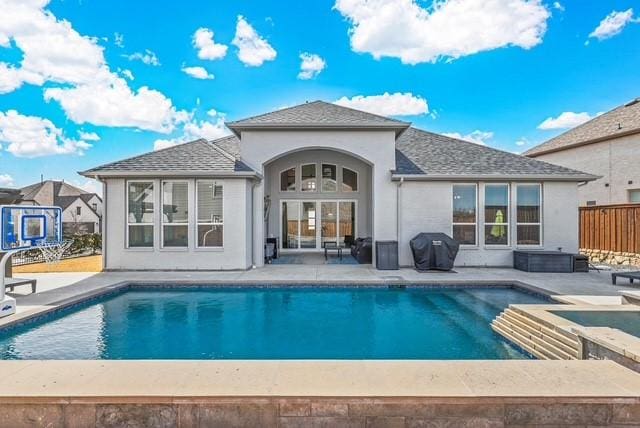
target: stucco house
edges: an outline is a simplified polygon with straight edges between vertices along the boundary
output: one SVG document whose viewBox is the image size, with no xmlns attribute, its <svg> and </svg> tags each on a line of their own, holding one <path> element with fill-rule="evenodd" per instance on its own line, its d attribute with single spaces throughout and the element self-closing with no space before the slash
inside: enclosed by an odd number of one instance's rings
<svg viewBox="0 0 640 428">
<path fill-rule="evenodd" d="M 103 252 L 105 269 L 243 269 L 263 265 L 266 238 L 277 238 L 279 248 L 285 252 L 321 251 L 325 241 L 344 243 L 358 237 L 398 241 L 400 265 L 412 265 L 409 240 L 420 232 L 443 232 L 456 238 L 462 245 L 456 264 L 479 266 L 511 266 L 513 249 L 520 248 L 578 250 L 578 184 L 597 178 L 590 174 L 413 128 L 410 123 L 371 114 L 320 101 L 316 101 L 226 124 L 233 134 L 215 141 L 199 140 L 96 167 L 80 174 L 103 182 Z"/>
<path fill-rule="evenodd" d="M 583 171 L 602 177 L 579 186 L 579 206 L 586 206 L 633 203 L 640 203 L 640 97 L 631 101 L 593 119 L 525 152 L 524 155 L 548 162 Z"/>
<path fill-rule="evenodd" d="M 42 180 L 41 182 L 30 185 L 20 189 L 21 199 L 20 204 L 27 205 L 58 206 L 62 208 L 63 234 L 94 233 L 100 233 L 101 229 L 102 207 L 102 199 L 99 195 L 82 190 L 63 181 L 49 180 Z"/>
</svg>

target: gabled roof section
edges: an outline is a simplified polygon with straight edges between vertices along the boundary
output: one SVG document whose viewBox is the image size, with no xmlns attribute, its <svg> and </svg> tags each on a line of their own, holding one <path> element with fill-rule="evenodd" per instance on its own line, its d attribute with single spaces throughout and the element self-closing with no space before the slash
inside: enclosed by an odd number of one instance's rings
<svg viewBox="0 0 640 428">
<path fill-rule="evenodd" d="M 394 130 L 397 136 L 410 126 L 410 123 L 397 120 L 321 101 L 313 101 L 268 113 L 228 123 L 227 126 L 239 137 L 242 130 L 261 129 L 385 129 Z"/>
<path fill-rule="evenodd" d="M 524 155 L 533 157 L 574 147 L 598 142 L 633 134 L 640 133 L 640 97 L 629 102 L 597 117 L 562 134 L 525 152 Z"/>
<path fill-rule="evenodd" d="M 409 127 L 396 141 L 396 170 L 393 175 L 395 179 L 401 178 L 422 180 L 505 179 L 576 181 L 590 181 L 598 177 L 578 171 L 469 142 Z"/>
<path fill-rule="evenodd" d="M 231 146 L 228 140 L 236 137 L 225 137 L 219 140 L 211 141 L 201 139 L 155 151 L 119 161 L 106 164 L 80 173 L 81 175 L 89 177 L 124 176 L 150 176 L 154 175 L 171 176 L 256 176 L 256 172 L 244 163 L 235 155 L 225 150 L 225 145 Z"/>
</svg>

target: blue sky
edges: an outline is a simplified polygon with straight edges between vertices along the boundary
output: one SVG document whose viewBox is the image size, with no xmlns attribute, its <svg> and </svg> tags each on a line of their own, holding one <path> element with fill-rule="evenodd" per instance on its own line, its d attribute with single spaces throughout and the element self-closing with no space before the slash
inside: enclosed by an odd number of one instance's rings
<svg viewBox="0 0 640 428">
<path fill-rule="evenodd" d="M 446 0 L 436 5 L 408 0 L 223 1 L 135 2 L 120 0 L 0 0 L 0 185 L 23 186 L 39 180 L 40 174 L 92 188 L 76 171 L 201 136 L 212 138 L 224 134 L 224 120 L 233 120 L 318 98 L 390 113 L 430 131 L 458 136 L 516 153 L 559 134 L 569 127 L 640 95 L 640 1 L 516 0 L 510 8 L 501 0 Z M 306 79 L 300 78 L 302 53 L 310 54 Z M 197 30 L 204 43 L 197 46 L 194 40 Z M 184 68 L 206 79 L 185 73 Z M 208 40 L 209 50 L 201 53 Z"/>
</svg>

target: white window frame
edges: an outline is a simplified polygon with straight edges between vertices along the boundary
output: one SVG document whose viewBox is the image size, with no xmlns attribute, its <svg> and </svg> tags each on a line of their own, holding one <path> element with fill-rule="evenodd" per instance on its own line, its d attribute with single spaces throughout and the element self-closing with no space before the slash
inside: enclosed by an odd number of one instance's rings
<svg viewBox="0 0 640 428">
<path fill-rule="evenodd" d="M 451 190 L 451 236 L 454 237 L 454 226 L 466 226 L 475 225 L 475 244 L 460 244 L 460 248 L 478 248 L 479 244 L 479 229 L 478 225 L 479 221 L 479 188 L 478 183 L 462 182 L 458 183 L 452 183 Z M 453 194 L 453 190 L 454 186 L 474 186 L 475 190 L 475 223 L 467 223 L 453 222 L 454 207 Z"/>
<path fill-rule="evenodd" d="M 483 244 L 485 248 L 510 248 L 512 240 L 511 221 L 513 215 L 512 210 L 512 200 L 510 183 L 498 182 L 492 182 L 490 183 L 484 183 L 483 188 L 483 199 L 482 197 L 483 205 L 482 209 L 483 211 Z M 507 207 L 506 212 L 507 218 L 507 222 L 503 223 L 488 222 L 486 216 L 486 191 L 487 187 L 497 187 L 500 186 L 506 186 L 507 190 Z M 491 244 L 487 243 L 487 239 L 486 226 L 504 226 L 507 232 L 507 244 Z"/>
<path fill-rule="evenodd" d="M 278 188 L 280 193 L 289 193 L 296 192 L 298 189 L 298 182 L 299 184 L 298 178 L 299 174 L 298 173 L 298 169 L 297 165 L 295 165 L 286 168 L 280 171 L 278 175 Z M 293 169 L 294 171 L 294 189 L 292 190 L 282 190 L 282 173 L 283 173 L 290 170 Z M 300 172 L 301 174 L 301 169 Z"/>
<path fill-rule="evenodd" d="M 307 193 L 311 193 L 318 192 L 320 184 L 318 181 L 319 180 L 318 173 L 318 164 L 313 162 L 312 163 L 308 163 L 300 164 L 300 192 Z M 311 190 L 305 190 L 304 186 L 304 182 L 302 169 L 306 166 L 311 166 L 309 165 L 313 165 L 315 169 L 315 188 Z"/>
<path fill-rule="evenodd" d="M 225 199 L 225 185 L 224 181 L 212 179 L 196 179 L 194 187 L 195 198 L 194 213 L 193 218 L 195 219 L 194 236 L 196 250 L 222 250 L 226 241 L 226 229 L 224 225 L 225 213 L 224 215 Z M 202 182 L 212 182 L 215 190 L 215 186 L 222 186 L 222 221 L 214 222 L 200 222 L 198 218 L 198 183 Z M 222 245 L 218 246 L 200 246 L 198 239 L 198 226 L 222 226 Z"/>
<path fill-rule="evenodd" d="M 156 244 L 156 233 L 155 221 L 157 214 L 157 205 L 158 201 L 157 190 L 157 181 L 152 179 L 132 179 L 125 181 L 125 216 L 126 220 L 125 225 L 125 248 L 130 250 L 141 251 L 154 251 Z M 154 195 L 152 199 L 153 201 L 153 221 L 150 223 L 129 223 L 129 183 L 152 183 Z M 130 246 L 129 239 L 129 230 L 130 226 L 152 226 L 153 245 L 148 247 Z"/>
<path fill-rule="evenodd" d="M 341 165 L 340 168 L 340 186 L 339 191 L 343 193 L 351 194 L 360 192 L 360 172 L 352 168 Z M 346 169 L 356 174 L 356 190 L 344 190 L 344 170 Z"/>
<path fill-rule="evenodd" d="M 160 184 L 160 235 L 160 249 L 183 250 L 188 250 L 190 246 L 189 219 L 191 218 L 190 207 L 190 187 L 189 180 L 181 180 L 162 180 Z M 187 218 L 186 222 L 175 223 L 165 223 L 164 218 L 164 187 L 166 183 L 187 183 Z M 187 245 L 183 246 L 164 246 L 164 226 L 187 226 Z"/>
<path fill-rule="evenodd" d="M 544 234 L 543 229 L 544 218 L 543 215 L 543 187 L 542 183 L 515 183 L 515 192 L 514 197 L 515 201 L 514 205 L 515 217 L 515 236 L 516 238 L 515 243 L 518 248 L 540 248 L 544 246 L 543 241 Z M 537 186 L 539 189 L 539 223 L 519 223 L 517 213 L 518 206 L 517 193 L 518 186 Z M 518 225 L 527 226 L 539 226 L 539 244 L 518 244 Z"/>
<path fill-rule="evenodd" d="M 339 184 L 340 184 L 338 176 L 339 169 L 337 164 L 326 162 L 321 162 L 320 165 L 320 173 L 321 171 L 320 178 L 321 182 L 320 185 L 321 189 L 321 193 L 337 193 L 339 190 Z M 323 167 L 326 165 L 329 166 L 333 166 L 335 169 L 335 185 L 336 189 L 334 190 L 325 190 L 324 185 Z"/>
</svg>

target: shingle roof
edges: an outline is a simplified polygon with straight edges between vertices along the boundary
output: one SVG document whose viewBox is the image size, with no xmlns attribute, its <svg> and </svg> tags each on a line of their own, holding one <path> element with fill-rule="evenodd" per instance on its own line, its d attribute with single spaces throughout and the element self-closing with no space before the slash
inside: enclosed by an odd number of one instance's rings
<svg viewBox="0 0 640 428">
<path fill-rule="evenodd" d="M 115 175 L 121 174 L 126 175 L 144 175 L 148 173 L 161 173 L 166 175 L 177 174 L 216 174 L 243 175 L 256 172 L 236 157 L 233 153 L 229 153 L 224 147 L 229 145 L 227 141 L 234 137 L 225 137 L 219 140 L 211 141 L 201 139 L 148 153 L 96 167 L 80 173 L 86 176 Z"/>
<path fill-rule="evenodd" d="M 399 133 L 410 125 L 409 123 L 353 109 L 322 101 L 314 101 L 303 104 L 248 118 L 228 123 L 228 127 L 238 134 L 240 130 L 250 128 L 357 128 L 385 128 L 394 129 Z"/>
<path fill-rule="evenodd" d="M 529 156 L 536 156 L 546 153 L 562 150 L 571 147 L 605 140 L 635 133 L 640 133 L 640 97 L 630 102 L 614 109 L 568 131 L 525 152 L 524 155 Z"/>
<path fill-rule="evenodd" d="M 396 175 L 407 175 L 424 176 L 424 178 L 459 177 L 489 177 L 493 178 L 508 177 L 554 178 L 579 181 L 595 179 L 596 177 L 578 171 L 469 142 L 448 137 L 414 128 L 410 128 L 400 136 L 396 143 Z"/>
</svg>

